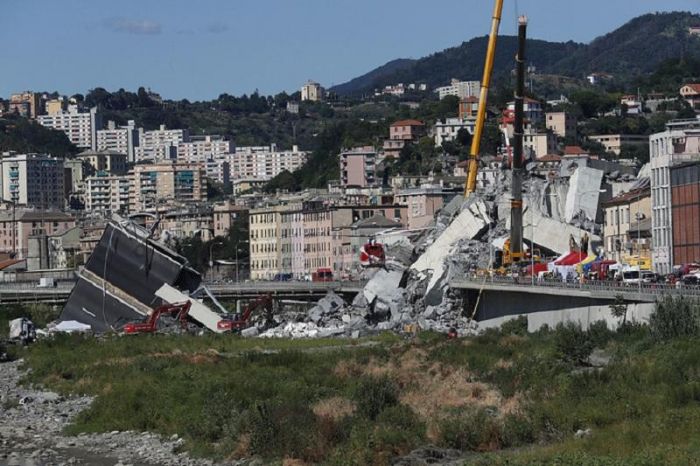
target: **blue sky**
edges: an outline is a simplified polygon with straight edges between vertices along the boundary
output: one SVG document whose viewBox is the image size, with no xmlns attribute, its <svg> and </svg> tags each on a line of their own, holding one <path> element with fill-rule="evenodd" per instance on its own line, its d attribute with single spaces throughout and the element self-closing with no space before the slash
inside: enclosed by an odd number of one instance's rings
<svg viewBox="0 0 700 466">
<path fill-rule="evenodd" d="M 67 95 L 100 86 L 112 91 L 122 87 L 132 90 L 143 84 L 168 98 L 211 99 L 224 92 L 237 95 L 258 90 L 265 94 L 296 90 L 306 79 L 314 79 L 326 86 L 342 83 L 394 58 L 418 58 L 488 32 L 493 1 L 489 0 L 113 0 L 0 0 L 0 14 L 2 18 L 0 60 L 0 96 L 25 89 L 56 90 Z M 501 34 L 515 34 L 516 8 L 530 17 L 530 36 L 555 41 L 572 40 L 586 42 L 619 26 L 640 14 L 657 11 L 700 11 L 700 0 L 506 0 Z"/>
</svg>

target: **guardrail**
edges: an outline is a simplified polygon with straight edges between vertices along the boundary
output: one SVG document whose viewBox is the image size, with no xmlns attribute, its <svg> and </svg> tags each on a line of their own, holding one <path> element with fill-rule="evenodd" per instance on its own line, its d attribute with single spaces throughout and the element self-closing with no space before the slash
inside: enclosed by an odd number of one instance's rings
<svg viewBox="0 0 700 466">
<path fill-rule="evenodd" d="M 671 285 L 663 283 L 644 283 L 627 284 L 611 281 L 572 281 L 568 282 L 548 279 L 544 280 L 535 279 L 534 281 L 529 277 L 520 277 L 516 278 L 496 276 L 487 277 L 468 274 L 452 281 L 456 283 L 463 281 L 472 283 L 475 288 L 481 285 L 488 285 L 524 289 L 531 291 L 539 289 L 546 290 L 576 291 L 587 292 L 598 295 L 605 293 L 607 297 L 619 294 L 626 295 L 635 295 L 643 297 L 647 300 L 653 300 L 662 296 L 682 296 L 695 299 L 700 299 L 700 286 L 694 285 Z"/>
</svg>

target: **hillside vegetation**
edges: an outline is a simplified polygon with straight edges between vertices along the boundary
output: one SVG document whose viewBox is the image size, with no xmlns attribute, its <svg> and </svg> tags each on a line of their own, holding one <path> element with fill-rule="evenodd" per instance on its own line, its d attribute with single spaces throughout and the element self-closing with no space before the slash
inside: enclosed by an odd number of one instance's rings
<svg viewBox="0 0 700 466">
<path fill-rule="evenodd" d="M 651 72 L 661 63 L 670 59 L 700 58 L 700 37 L 688 35 L 688 26 L 700 23 L 700 15 L 682 12 L 648 14 L 635 18 L 619 28 L 584 45 L 572 42 L 558 43 L 539 40 L 528 40 L 527 48 L 528 62 L 536 67 L 538 73 L 553 74 L 581 78 L 592 72 L 607 72 L 626 79 L 641 73 Z M 337 86 L 332 89 L 341 94 L 356 94 L 389 84 L 416 82 L 426 82 L 432 87 L 448 84 L 451 78 L 466 79 L 481 79 L 486 48 L 487 37 L 479 37 L 418 60 L 411 64 L 390 74 L 371 72 L 358 79 Z M 503 35 L 499 37 L 494 67 L 494 78 L 507 76 L 513 67 L 513 57 L 516 51 L 517 37 Z"/>
</svg>

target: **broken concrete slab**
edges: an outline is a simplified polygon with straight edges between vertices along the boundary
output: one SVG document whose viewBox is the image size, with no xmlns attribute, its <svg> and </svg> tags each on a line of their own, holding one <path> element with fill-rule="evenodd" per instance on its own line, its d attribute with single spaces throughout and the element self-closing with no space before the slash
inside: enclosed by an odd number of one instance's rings
<svg viewBox="0 0 700 466">
<path fill-rule="evenodd" d="M 604 173 L 602 170 L 582 166 L 576 169 L 569 181 L 569 187 L 566 199 L 565 214 L 565 220 L 570 223 L 580 212 L 584 213 L 586 218 L 594 221 L 597 217 L 601 185 Z"/>
<path fill-rule="evenodd" d="M 436 286 L 445 272 L 446 265 L 445 261 L 458 241 L 462 239 L 473 239 L 478 237 L 487 229 L 490 222 L 487 208 L 483 201 L 477 199 L 466 205 L 442 233 L 411 266 L 412 270 L 419 272 L 424 277 L 431 276 L 427 287 L 429 292 Z"/>
</svg>

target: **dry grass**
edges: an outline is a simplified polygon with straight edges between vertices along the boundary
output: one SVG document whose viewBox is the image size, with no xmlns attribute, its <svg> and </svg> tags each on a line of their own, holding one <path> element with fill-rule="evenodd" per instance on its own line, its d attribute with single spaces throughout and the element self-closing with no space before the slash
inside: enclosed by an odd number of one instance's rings
<svg viewBox="0 0 700 466">
<path fill-rule="evenodd" d="M 468 406 L 487 407 L 495 407 L 503 414 L 515 412 L 519 409 L 519 397 L 505 399 L 499 391 L 492 386 L 475 380 L 473 376 L 467 369 L 429 362 L 427 352 L 419 348 L 411 348 L 394 356 L 386 363 L 371 359 L 367 364 L 360 364 L 354 361 L 342 361 L 334 368 L 334 373 L 341 378 L 354 378 L 366 375 L 390 377 L 402 387 L 401 402 L 411 408 L 428 425 L 428 437 L 434 441 L 439 434 L 438 424 L 454 409 Z M 515 338 L 504 337 L 503 345 L 515 344 Z M 500 364 L 505 366 L 511 362 L 502 360 Z"/>
<path fill-rule="evenodd" d="M 320 418 L 327 418 L 335 421 L 351 415 L 356 411 L 356 407 L 355 403 L 348 399 L 341 397 L 334 397 L 321 400 L 312 405 L 312 410 L 315 415 Z"/>
</svg>

